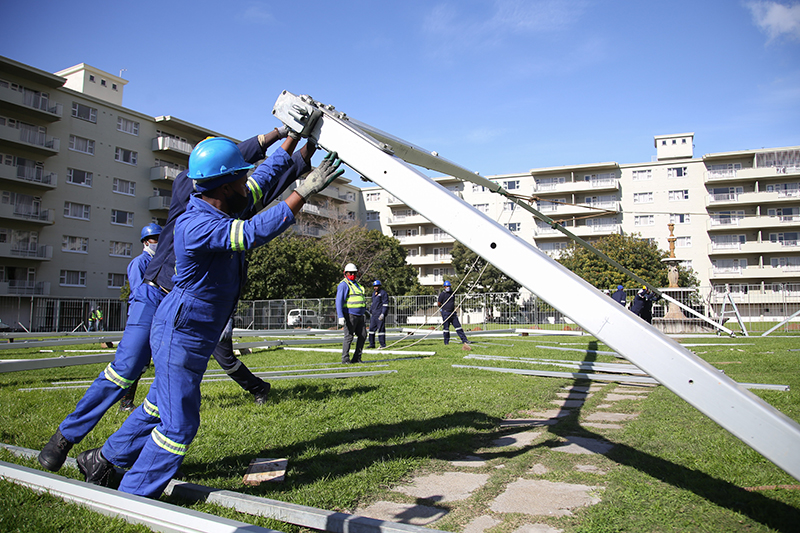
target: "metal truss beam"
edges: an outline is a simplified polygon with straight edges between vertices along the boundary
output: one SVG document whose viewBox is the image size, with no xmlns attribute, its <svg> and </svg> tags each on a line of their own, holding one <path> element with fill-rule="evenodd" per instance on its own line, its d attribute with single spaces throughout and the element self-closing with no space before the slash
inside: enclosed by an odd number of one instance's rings
<svg viewBox="0 0 800 533">
<path fill-rule="evenodd" d="M 377 139 L 365 125 L 307 97 L 298 97 L 284 90 L 273 109 L 273 114 L 289 126 L 297 129 L 297 119 L 288 112 L 298 108 L 310 113 L 318 109 L 323 113 L 311 134 L 320 147 L 335 151 L 355 171 L 371 180 L 562 313 L 665 386 L 795 478 L 800 479 L 800 425 L 631 313 L 532 245 L 518 238 L 492 219 L 409 165 L 402 158 L 409 143 L 395 142 L 391 138 Z M 457 174 L 472 174 L 462 168 Z M 495 191 L 500 186 L 487 181 Z"/>
</svg>

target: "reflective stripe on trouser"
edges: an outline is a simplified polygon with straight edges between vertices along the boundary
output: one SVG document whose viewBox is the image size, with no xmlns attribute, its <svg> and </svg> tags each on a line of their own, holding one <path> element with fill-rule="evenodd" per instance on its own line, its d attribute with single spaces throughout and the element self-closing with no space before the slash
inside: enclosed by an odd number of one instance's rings
<svg viewBox="0 0 800 533">
<path fill-rule="evenodd" d="M 153 316 L 164 295 L 159 289 L 143 283 L 136 290 L 129 308 L 128 318 L 123 336 L 117 348 L 114 360 L 95 380 L 78 403 L 74 411 L 60 424 L 59 428 L 66 439 L 73 443 L 78 443 L 93 429 L 109 408 L 119 401 L 126 391 L 119 383 L 131 383 L 140 376 L 150 359 L 150 332 Z M 112 381 L 108 376 L 117 377 Z"/>
<path fill-rule="evenodd" d="M 360 359 L 367 334 L 364 315 L 353 315 L 351 314 L 349 319 L 354 331 L 351 332 L 345 322 L 344 331 L 344 338 L 342 354 L 342 361 L 349 357 L 349 350 L 354 336 L 357 337 L 356 346 L 353 356 L 353 359 L 358 360 Z"/>
<path fill-rule="evenodd" d="M 130 442 L 132 449 L 125 450 L 119 443 L 127 435 L 137 436 L 150 427 L 146 418 L 138 417 L 129 424 L 130 416 L 119 430 L 103 446 L 103 455 L 113 463 L 125 466 L 134 461 L 119 487 L 120 491 L 157 499 L 178 469 L 200 425 L 200 384 L 210 356 L 220 338 L 222 327 L 209 322 L 213 317 L 213 305 L 194 299 L 169 297 L 153 322 L 151 345 L 156 372 L 156 378 L 147 396 L 147 401 L 158 406 L 160 421 L 150 434 L 150 438 Z M 106 455 L 107 447 L 114 456 Z"/>
<path fill-rule="evenodd" d="M 448 344 L 450 339 L 449 327 L 452 324 L 457 334 L 462 342 L 467 342 L 467 338 L 458 319 L 456 312 L 446 313 L 443 310 L 442 314 L 443 322 L 443 336 L 444 344 Z"/>
<path fill-rule="evenodd" d="M 372 314 L 370 319 L 369 336 L 369 344 L 372 348 L 375 344 L 375 336 L 377 332 L 380 347 L 386 347 L 385 332 L 385 320 L 379 320 L 378 315 Z"/>
</svg>

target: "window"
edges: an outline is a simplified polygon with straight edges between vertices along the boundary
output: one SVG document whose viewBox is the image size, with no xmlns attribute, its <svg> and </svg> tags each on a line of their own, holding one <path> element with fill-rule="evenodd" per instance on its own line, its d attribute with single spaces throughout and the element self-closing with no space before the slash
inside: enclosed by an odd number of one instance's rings
<svg viewBox="0 0 800 533">
<path fill-rule="evenodd" d="M 520 181 L 518 180 L 509 180 L 504 182 L 504 188 L 510 191 L 511 190 L 516 190 L 520 188 Z"/>
<path fill-rule="evenodd" d="M 380 217 L 379 216 L 379 212 L 375 211 L 367 211 L 366 216 L 366 221 L 371 222 L 379 221 Z"/>
<path fill-rule="evenodd" d="M 120 273 L 108 273 L 108 289 L 118 289 L 124 286 L 126 279 L 126 274 Z"/>
<path fill-rule="evenodd" d="M 646 169 L 644 170 L 636 170 L 632 171 L 632 181 L 641 181 L 652 180 L 652 169 Z"/>
<path fill-rule="evenodd" d="M 118 131 L 127 133 L 138 136 L 139 132 L 139 122 L 133 121 L 120 116 L 117 121 L 117 127 Z"/>
<path fill-rule="evenodd" d="M 111 223 L 119 225 L 131 226 L 133 225 L 134 213 L 125 211 L 112 209 L 111 218 Z"/>
<path fill-rule="evenodd" d="M 634 222 L 635 226 L 651 226 L 655 224 L 654 215 L 640 215 L 634 217 Z"/>
<path fill-rule="evenodd" d="M 668 178 L 681 178 L 687 176 L 687 167 L 672 167 L 668 169 Z"/>
<path fill-rule="evenodd" d="M 679 248 L 684 248 L 691 247 L 691 239 L 690 235 L 685 237 L 677 237 L 675 243 L 676 247 Z"/>
<path fill-rule="evenodd" d="M 516 208 L 516 204 L 513 202 L 504 202 L 503 205 L 503 211 L 512 211 Z"/>
<path fill-rule="evenodd" d="M 62 241 L 62 251 L 69 252 L 74 252 L 87 253 L 88 249 L 88 238 L 82 237 L 70 236 L 64 235 Z"/>
<path fill-rule="evenodd" d="M 118 178 L 114 178 L 112 188 L 113 192 L 132 196 L 135 195 L 135 182 Z"/>
<path fill-rule="evenodd" d="M 77 102 L 72 102 L 72 116 L 76 118 L 90 122 L 95 123 L 97 122 L 97 109 L 81 104 Z"/>
<path fill-rule="evenodd" d="M 485 186 L 477 184 L 472 184 L 472 192 L 474 193 L 485 192 L 488 190 Z"/>
<path fill-rule="evenodd" d="M 773 268 L 781 268 L 787 270 L 800 270 L 800 257 L 795 256 L 793 257 L 783 257 L 771 258 L 770 262 Z"/>
<path fill-rule="evenodd" d="M 373 201 L 379 201 L 381 196 L 380 192 L 370 192 L 366 194 L 366 201 L 372 202 Z"/>
<path fill-rule="evenodd" d="M 674 191 L 669 191 L 668 196 L 669 201 L 684 201 L 689 199 L 689 190 L 672 190 Z"/>
<path fill-rule="evenodd" d="M 520 231 L 521 227 L 521 223 L 517 222 L 512 222 L 514 223 L 507 223 L 503 225 L 510 231 L 515 233 Z"/>
<path fill-rule="evenodd" d="M 95 141 L 93 140 L 73 135 L 70 135 L 69 142 L 69 150 L 85 153 L 90 155 L 94 155 Z"/>
<path fill-rule="evenodd" d="M 117 147 L 115 151 L 115 160 L 121 162 L 128 164 L 135 165 L 137 164 L 138 152 L 133 151 Z"/>
<path fill-rule="evenodd" d="M 90 82 L 96 82 L 95 77 L 94 75 L 89 75 L 89 78 Z"/>
<path fill-rule="evenodd" d="M 60 270 L 60 285 L 65 286 L 86 287 L 86 271 Z"/>
<path fill-rule="evenodd" d="M 83 186 L 90 187 L 92 186 L 93 173 L 81 170 L 71 168 L 67 168 L 67 182 L 70 183 Z"/>
<path fill-rule="evenodd" d="M 690 224 L 690 214 L 670 214 L 670 223 L 675 224 Z"/>
<path fill-rule="evenodd" d="M 74 218 L 86 220 L 90 220 L 90 206 L 86 204 L 83 204 L 65 201 L 64 206 L 64 217 L 70 218 Z"/>
<path fill-rule="evenodd" d="M 654 200 L 653 196 L 653 192 L 644 192 L 640 193 L 633 193 L 633 203 L 652 203 Z"/>
<path fill-rule="evenodd" d="M 110 241 L 110 248 L 109 255 L 113 256 L 126 257 L 131 257 L 132 249 L 132 243 L 114 241 Z"/>
<path fill-rule="evenodd" d="M 489 211 L 489 204 L 487 203 L 483 203 L 479 204 L 473 204 L 473 208 L 474 207 L 479 211 L 483 213 L 488 213 Z"/>
</svg>

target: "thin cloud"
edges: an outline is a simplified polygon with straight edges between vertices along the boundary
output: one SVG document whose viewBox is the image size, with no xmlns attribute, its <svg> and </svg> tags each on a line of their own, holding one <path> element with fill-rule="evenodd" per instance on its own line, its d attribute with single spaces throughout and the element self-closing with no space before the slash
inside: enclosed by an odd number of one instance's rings
<svg viewBox="0 0 800 533">
<path fill-rule="evenodd" d="M 247 22 L 259 24 L 270 24 L 274 22 L 275 18 L 269 10 L 266 4 L 258 3 L 250 3 L 241 15 L 241 19 Z"/>
<path fill-rule="evenodd" d="M 800 4 L 797 3 L 785 5 L 774 1 L 760 1 L 756 2 L 750 2 L 746 4 L 752 13 L 753 19 L 757 27 L 767 35 L 770 42 L 785 37 L 795 40 L 800 40 Z"/>
</svg>

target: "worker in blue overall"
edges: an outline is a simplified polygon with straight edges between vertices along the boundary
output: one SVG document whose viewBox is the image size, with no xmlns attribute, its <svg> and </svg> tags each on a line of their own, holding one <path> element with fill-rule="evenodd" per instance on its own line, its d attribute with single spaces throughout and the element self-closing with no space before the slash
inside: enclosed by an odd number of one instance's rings
<svg viewBox="0 0 800 533">
<path fill-rule="evenodd" d="M 73 445 L 80 442 L 95 426 L 110 407 L 116 403 L 139 376 L 151 358 L 150 339 L 151 322 L 156 309 L 173 286 L 172 276 L 175 272 L 175 259 L 173 245 L 173 231 L 176 220 L 186 209 L 190 196 L 194 191 L 194 184 L 187 171 L 182 171 L 173 182 L 172 197 L 167 223 L 160 236 L 159 246 L 145 273 L 144 282 L 132 292 L 125 331 L 116 351 L 115 358 L 91 385 L 71 414 L 67 416 L 38 456 L 39 463 L 48 470 L 56 471 L 60 469 Z M 297 145 L 298 137 L 289 135 L 286 126 L 268 133 L 253 137 L 239 144 L 238 148 L 249 164 L 264 159 L 267 149 L 278 140 L 285 139 L 281 146 L 267 158 L 269 181 L 267 187 L 254 188 L 255 198 L 263 194 L 260 200 L 245 215 L 250 216 L 273 201 L 307 169 L 316 148 L 314 142 L 309 142 L 297 153 L 291 155 Z M 237 360 L 230 347 L 223 355 L 229 355 L 220 364 L 234 381 L 250 392 L 260 383 L 265 384 L 253 394 L 257 403 L 262 403 L 270 388 L 243 365 L 230 372 Z"/>
<path fill-rule="evenodd" d="M 369 346 L 370 350 L 375 348 L 375 337 L 377 332 L 380 349 L 386 348 L 385 320 L 388 313 L 389 301 L 388 293 L 382 286 L 380 279 L 373 282 L 373 292 L 370 309 Z"/>
<path fill-rule="evenodd" d="M 245 220 L 234 218 L 255 202 L 254 192 L 267 186 L 269 177 L 260 165 L 249 179 L 246 172 L 253 167 L 245 162 L 235 144 L 227 139 L 213 138 L 199 143 L 189 157 L 189 173 L 198 192 L 190 197 L 188 208 L 174 226 L 175 271 L 173 288 L 158 308 L 152 323 L 151 346 L 157 374 L 145 400 L 106 442 L 103 447 L 83 452 L 77 456 L 77 463 L 87 482 L 107 485 L 113 472 L 112 464 L 128 469 L 119 487 L 119 491 L 157 499 L 180 466 L 200 425 L 200 384 L 209 359 L 236 305 L 244 278 L 246 251 L 267 243 L 294 223 L 295 217 L 309 196 L 319 192 L 342 173 L 335 153 L 329 153 L 322 162 L 284 201 Z"/>
<path fill-rule="evenodd" d="M 455 295 L 452 289 L 451 281 L 444 281 L 443 286 L 443 290 L 439 295 L 437 301 L 437 305 L 440 309 L 443 321 L 443 340 L 445 345 L 448 345 L 450 340 L 450 333 L 449 328 L 452 323 L 456 333 L 464 344 L 470 344 L 464 332 L 457 316 L 455 304 Z"/>
<path fill-rule="evenodd" d="M 141 233 L 140 240 L 143 245 L 143 249 L 142 253 L 132 260 L 127 267 L 127 273 L 129 285 L 129 304 L 134 292 L 143 281 L 146 269 L 155 254 L 162 229 L 157 223 L 150 223 L 142 229 Z M 131 412 L 134 408 L 134 401 L 139 379 L 137 378 L 131 385 L 120 400 L 120 411 L 127 412 Z"/>
<path fill-rule="evenodd" d="M 335 302 L 339 325 L 344 327 L 344 335 L 341 364 L 360 363 L 364 344 L 367 336 L 365 319 L 366 307 L 366 289 L 356 280 L 357 268 L 353 263 L 348 263 L 344 270 L 344 278 L 337 287 Z M 349 352 L 354 336 L 357 337 L 356 346 L 352 359 L 350 359 Z"/>
<path fill-rule="evenodd" d="M 616 290 L 611 296 L 613 300 L 624 306 L 626 305 L 626 294 L 622 285 L 618 285 Z"/>
</svg>

